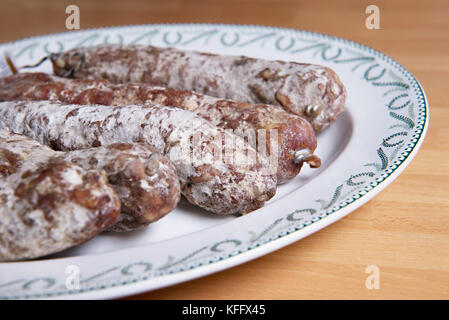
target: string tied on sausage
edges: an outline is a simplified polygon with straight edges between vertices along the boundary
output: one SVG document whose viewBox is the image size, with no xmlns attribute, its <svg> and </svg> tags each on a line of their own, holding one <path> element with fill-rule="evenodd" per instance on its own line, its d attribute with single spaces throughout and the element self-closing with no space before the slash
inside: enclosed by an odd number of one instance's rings
<svg viewBox="0 0 449 320">
<path fill-rule="evenodd" d="M 34 68 L 37 67 L 47 60 L 51 55 L 50 56 L 46 56 L 44 57 L 36 63 L 32 65 L 25 65 L 20 67 L 16 67 L 12 60 L 6 52 L 4 55 L 4 57 L 6 62 L 12 74 L 14 74 L 18 73 L 19 70 L 24 69 Z"/>
<path fill-rule="evenodd" d="M 21 66 L 20 67 L 16 67 L 9 55 L 5 52 L 4 57 L 6 62 L 12 74 L 16 74 L 20 71 L 18 70 L 35 68 L 39 66 L 46 61 L 50 60 L 54 69 L 56 73 L 61 74 L 62 77 L 72 77 L 74 73 L 79 66 L 79 65 L 73 67 L 67 68 L 65 61 L 61 58 L 61 54 L 57 53 L 52 53 L 42 58 L 34 64 Z M 80 63 L 84 60 L 81 58 Z"/>
</svg>

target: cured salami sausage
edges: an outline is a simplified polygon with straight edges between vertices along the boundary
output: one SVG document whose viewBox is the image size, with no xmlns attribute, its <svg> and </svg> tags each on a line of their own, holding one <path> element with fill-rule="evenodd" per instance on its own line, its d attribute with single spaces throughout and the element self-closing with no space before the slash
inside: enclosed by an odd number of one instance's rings
<svg viewBox="0 0 449 320">
<path fill-rule="evenodd" d="M 115 190 L 121 201 L 121 211 L 117 223 L 107 229 L 111 231 L 129 231 L 144 227 L 164 216 L 174 209 L 180 200 L 180 187 L 176 170 L 167 158 L 163 156 L 152 147 L 146 144 L 138 144 L 117 143 L 106 146 L 84 149 L 61 153 L 61 157 L 74 163 L 86 170 L 104 170 L 110 184 Z"/>
<path fill-rule="evenodd" d="M 277 162 L 277 179 L 279 185 L 295 177 L 301 169 L 303 162 L 307 162 L 312 167 L 320 167 L 320 159 L 313 154 L 317 144 L 315 133 L 310 124 L 303 118 L 287 112 L 278 106 L 258 104 L 242 103 L 231 100 L 215 98 L 190 91 L 172 89 L 152 86 L 142 83 L 113 84 L 105 80 L 90 80 L 66 79 L 43 73 L 19 73 L 0 79 L 0 101 L 25 100 L 49 100 L 72 104 L 97 104 L 117 106 L 136 104 L 154 103 L 167 106 L 173 106 L 191 111 L 215 125 L 227 129 L 232 129 L 237 134 L 243 136 L 251 131 L 263 130 L 267 133 L 271 130 L 277 130 L 278 156 L 269 158 Z M 302 150 L 308 154 L 299 162 L 295 153 Z M 257 147 L 258 141 L 256 134 L 253 147 Z"/>
<path fill-rule="evenodd" d="M 216 126 L 188 111 L 177 108 L 158 106 L 131 106 L 123 107 L 66 105 L 45 101 L 39 102 L 0 102 L 0 128 L 5 128 L 13 132 L 23 134 L 59 150 L 74 150 L 89 147 L 95 147 L 120 142 L 124 143 L 137 142 L 149 144 L 168 157 L 175 167 L 180 180 L 182 193 L 190 202 L 214 213 L 222 214 L 247 213 L 260 207 L 276 193 L 276 170 L 266 158 L 258 153 L 241 138 Z"/>
<path fill-rule="evenodd" d="M 221 98 L 231 99 L 243 102 L 273 104 L 281 106 L 287 111 L 308 118 L 316 132 L 320 132 L 332 123 L 344 109 L 346 97 L 346 90 L 336 73 L 329 68 L 317 65 L 291 62 L 275 61 L 238 56 L 230 56 L 179 50 L 172 48 L 158 48 L 154 46 L 105 44 L 96 46 L 76 48 L 62 53 L 50 55 L 55 74 L 60 76 L 83 79 L 105 78 L 114 83 L 135 82 L 142 82 L 152 85 L 193 91 Z"/>
<path fill-rule="evenodd" d="M 163 156 L 152 147 L 146 144 L 137 144 L 115 143 L 107 146 L 57 153 L 48 148 L 46 152 L 54 157 L 58 157 L 64 160 L 68 160 L 86 170 L 104 170 L 110 184 L 115 190 L 121 201 L 121 211 L 117 223 L 107 229 L 113 231 L 129 231 L 143 227 L 159 219 L 174 209 L 180 199 L 180 186 L 176 170 L 167 158 Z M 45 146 L 41 146 L 41 150 L 45 150 Z"/>
<path fill-rule="evenodd" d="M 0 129 L 0 261 L 18 260 L 35 258 L 54 253 L 87 241 L 105 229 L 115 224 L 120 210 L 120 201 L 114 191 L 108 184 L 104 173 L 86 170 L 68 161 L 63 160 L 53 151 L 26 137 L 12 134 Z"/>
</svg>

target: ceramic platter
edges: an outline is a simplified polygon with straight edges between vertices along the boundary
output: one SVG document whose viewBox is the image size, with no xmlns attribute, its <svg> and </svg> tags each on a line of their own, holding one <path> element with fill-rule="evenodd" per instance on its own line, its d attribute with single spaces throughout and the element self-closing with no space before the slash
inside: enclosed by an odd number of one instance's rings
<svg viewBox="0 0 449 320">
<path fill-rule="evenodd" d="M 424 91 L 412 74 L 388 56 L 360 44 L 336 37 L 296 30 L 257 26 L 197 24 L 144 25 L 85 30 L 30 38 L 0 45 L 0 53 L 7 51 L 18 65 L 33 64 L 46 55 L 80 46 L 89 46 L 103 43 L 146 44 L 233 55 L 243 55 L 261 58 L 313 63 L 329 66 L 337 72 L 348 91 L 347 110 L 331 127 L 319 134 L 317 153 L 324 163 L 320 169 L 305 168 L 297 178 L 279 187 L 276 196 L 262 208 L 242 217 L 213 215 L 194 207 L 183 201 L 176 210 L 146 229 L 125 234 L 105 233 L 82 245 L 41 260 L 13 263 L 0 263 L 0 298 L 90 298 L 94 299 L 119 297 L 157 289 L 200 277 L 232 267 L 269 253 L 301 239 L 335 222 L 373 198 L 399 175 L 415 155 L 423 141 L 428 125 L 428 107 Z M 34 71 L 52 72 L 48 61 Z M 74 288 L 70 278 L 79 274 L 79 288 Z"/>
</svg>

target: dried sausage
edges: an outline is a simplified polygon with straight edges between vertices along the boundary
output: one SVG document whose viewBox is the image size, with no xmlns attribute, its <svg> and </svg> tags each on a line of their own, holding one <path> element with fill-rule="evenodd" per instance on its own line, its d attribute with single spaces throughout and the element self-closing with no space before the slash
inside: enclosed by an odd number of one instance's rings
<svg viewBox="0 0 449 320">
<path fill-rule="evenodd" d="M 295 177 L 301 169 L 303 162 L 296 161 L 295 152 L 305 150 L 309 155 L 303 160 L 315 168 L 320 166 L 320 159 L 313 154 L 317 144 L 315 133 L 308 121 L 303 118 L 287 112 L 278 106 L 258 104 L 242 103 L 231 100 L 215 98 L 190 91 L 157 87 L 153 87 L 143 83 L 113 84 L 105 80 L 90 80 L 66 79 L 43 73 L 19 73 L 0 79 L 0 101 L 23 100 L 46 100 L 57 101 L 70 104 L 97 104 L 119 106 L 134 104 L 154 103 L 167 106 L 173 106 L 191 111 L 215 125 L 227 129 L 232 129 L 237 134 L 242 136 L 258 131 L 253 147 L 257 147 L 257 143 L 262 143 L 258 137 L 263 137 L 268 144 L 266 149 L 270 150 L 270 142 L 267 136 L 270 130 L 277 130 L 277 146 L 278 156 L 269 158 L 277 162 L 277 183 L 281 184 Z"/>
<path fill-rule="evenodd" d="M 182 194 L 192 203 L 212 212 L 222 214 L 247 213 L 260 207 L 276 193 L 276 171 L 266 157 L 259 154 L 240 137 L 214 126 L 207 121 L 186 110 L 155 105 L 139 106 L 113 107 L 97 105 L 85 106 L 64 104 L 46 101 L 33 102 L 25 101 L 0 102 L 0 127 L 18 133 L 26 135 L 55 149 L 64 150 L 73 150 L 110 144 L 120 142 L 125 143 L 136 142 L 149 144 L 168 157 L 175 167 L 180 180 Z"/>
<path fill-rule="evenodd" d="M 79 244 L 92 238 L 105 229 L 115 224 L 120 210 L 120 200 L 108 183 L 104 173 L 93 170 L 86 170 L 68 161 L 61 159 L 55 152 L 24 136 L 16 135 L 0 129 L 0 261 L 18 260 L 35 258 L 54 253 Z"/>
<path fill-rule="evenodd" d="M 231 99 L 242 102 L 273 104 L 281 106 L 287 111 L 305 117 L 309 120 L 316 132 L 320 132 L 332 123 L 344 109 L 346 98 L 346 90 L 336 73 L 328 67 L 317 65 L 292 62 L 272 61 L 242 56 L 230 56 L 141 45 L 128 45 L 107 44 L 95 46 L 75 48 L 66 52 L 50 55 L 55 75 L 81 79 L 105 78 L 115 83 L 134 82 L 142 82 L 152 85 L 193 91 L 221 98 Z"/>
<path fill-rule="evenodd" d="M 109 182 L 121 200 L 121 211 L 117 223 L 107 229 L 111 231 L 128 231 L 141 228 L 161 218 L 173 210 L 180 200 L 180 187 L 175 168 L 169 161 L 152 147 L 146 144 L 135 143 L 131 144 L 123 143 L 117 143 L 95 148 L 90 148 L 61 153 L 61 157 L 87 170 L 93 170 L 100 169 L 105 171 Z"/>
</svg>

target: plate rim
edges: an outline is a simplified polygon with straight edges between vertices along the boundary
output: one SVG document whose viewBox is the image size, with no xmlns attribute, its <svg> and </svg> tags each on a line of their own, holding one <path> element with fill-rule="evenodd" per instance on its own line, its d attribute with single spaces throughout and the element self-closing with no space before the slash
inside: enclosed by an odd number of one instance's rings
<svg viewBox="0 0 449 320">
<path fill-rule="evenodd" d="M 111 285 L 104 287 L 93 287 L 73 292 L 34 294 L 30 296 L 21 296 L 12 298 L 29 298 L 86 299 L 99 298 L 106 299 L 126 296 L 158 289 L 175 284 L 191 280 L 230 268 L 252 260 L 277 250 L 310 235 L 323 228 L 337 221 L 365 204 L 378 194 L 402 173 L 416 155 L 420 148 L 428 131 L 430 116 L 427 96 L 420 82 L 412 73 L 393 58 L 371 47 L 348 39 L 327 34 L 304 30 L 271 26 L 244 24 L 200 23 L 160 23 L 158 24 L 141 24 L 103 27 L 31 36 L 0 44 L 3 48 L 26 41 L 49 38 L 67 35 L 71 33 L 81 34 L 86 32 L 137 28 L 154 27 L 211 27 L 252 28 L 262 30 L 276 30 L 285 32 L 305 34 L 315 37 L 328 39 L 355 47 L 373 54 L 402 71 L 416 84 L 420 95 L 423 99 L 425 114 L 420 134 L 412 148 L 398 166 L 386 177 L 358 199 L 353 200 L 348 204 L 322 217 L 318 220 L 286 234 L 279 236 L 253 248 L 249 246 L 244 250 L 218 261 L 212 261 L 198 266 L 190 270 L 184 270 L 171 274 L 166 274 L 137 281 Z"/>
</svg>

